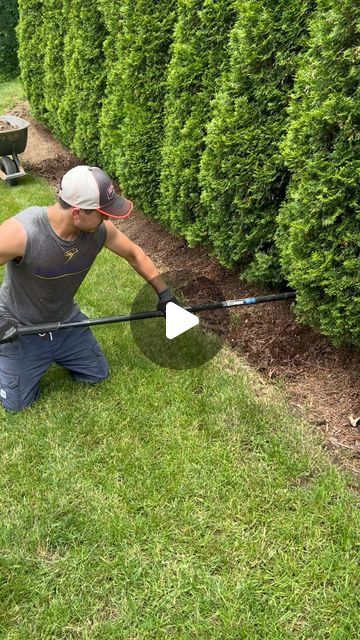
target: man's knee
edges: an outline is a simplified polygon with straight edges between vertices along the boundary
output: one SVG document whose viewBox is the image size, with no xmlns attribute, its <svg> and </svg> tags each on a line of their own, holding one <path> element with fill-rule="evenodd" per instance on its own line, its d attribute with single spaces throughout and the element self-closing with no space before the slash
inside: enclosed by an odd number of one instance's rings
<svg viewBox="0 0 360 640">
<path fill-rule="evenodd" d="M 78 363 L 77 367 L 71 372 L 74 379 L 79 382 L 94 384 L 101 382 L 109 376 L 109 365 L 99 345 L 96 342 L 88 351 L 87 357 L 83 361 L 82 363 Z"/>
<path fill-rule="evenodd" d="M 6 371 L 0 371 L 0 401 L 4 409 L 10 412 L 18 412 L 28 407 L 36 401 L 40 395 L 40 391 L 38 387 L 26 390 L 26 393 L 22 392 L 22 387 L 19 374 Z"/>
</svg>

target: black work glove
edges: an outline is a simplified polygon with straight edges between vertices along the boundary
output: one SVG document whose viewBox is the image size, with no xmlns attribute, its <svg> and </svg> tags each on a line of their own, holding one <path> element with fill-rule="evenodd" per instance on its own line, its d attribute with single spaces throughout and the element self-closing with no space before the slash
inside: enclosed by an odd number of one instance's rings
<svg viewBox="0 0 360 640">
<path fill-rule="evenodd" d="M 178 305 L 178 306 L 182 306 L 177 299 L 173 293 L 170 287 L 168 287 L 162 291 L 158 294 L 158 301 L 157 310 L 162 311 L 163 315 L 166 316 L 166 305 L 170 302 L 171 302 Z"/>
<path fill-rule="evenodd" d="M 2 343 L 15 341 L 19 335 L 14 321 L 10 319 L 0 316 L 0 344 Z"/>
</svg>

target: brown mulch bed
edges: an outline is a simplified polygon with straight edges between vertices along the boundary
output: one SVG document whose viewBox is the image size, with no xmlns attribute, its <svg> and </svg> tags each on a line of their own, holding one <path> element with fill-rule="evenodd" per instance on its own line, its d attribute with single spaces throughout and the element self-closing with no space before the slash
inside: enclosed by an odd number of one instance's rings
<svg viewBox="0 0 360 640">
<path fill-rule="evenodd" d="M 229 344 L 268 381 L 282 385 L 295 412 L 309 420 L 325 434 L 324 444 L 331 450 L 333 459 L 355 472 L 360 474 L 360 421 L 353 427 L 360 414 L 360 351 L 345 348 L 337 349 L 330 344 L 328 340 L 311 329 L 296 323 L 291 307 L 291 301 L 231 309 L 232 322 L 228 337 Z M 141 246 L 161 271 L 186 269 L 219 283 L 226 300 L 270 293 L 252 287 L 241 281 L 238 274 L 222 267 L 215 258 L 211 257 L 205 248 L 189 248 L 183 239 L 171 235 L 156 221 L 146 217 L 136 210 L 131 218 L 120 223 L 119 228 L 133 241 Z M 68 169 L 82 163 L 75 155 L 59 143 L 46 128 L 34 120 L 29 114 L 27 103 L 22 103 L 12 110 L 13 115 L 24 117 L 31 123 L 27 148 L 22 159 L 26 171 L 44 177 L 57 188 L 62 176 Z"/>
</svg>

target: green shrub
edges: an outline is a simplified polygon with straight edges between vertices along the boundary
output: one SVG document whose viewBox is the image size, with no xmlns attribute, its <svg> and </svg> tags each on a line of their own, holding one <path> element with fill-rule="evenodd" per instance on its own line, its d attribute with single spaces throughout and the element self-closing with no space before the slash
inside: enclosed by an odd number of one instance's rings
<svg viewBox="0 0 360 640">
<path fill-rule="evenodd" d="M 206 230 L 215 252 L 221 263 L 228 267 L 249 265 L 248 271 L 243 273 L 244 278 L 278 285 L 280 277 L 280 269 L 274 245 L 274 238 L 278 209 L 285 196 L 289 175 L 279 150 L 279 144 L 287 129 L 287 107 L 300 52 L 308 38 L 307 23 L 314 3 L 310 0 L 244 0 L 239 3 L 238 20 L 231 34 L 230 51 L 230 69 L 223 74 L 220 87 L 213 104 L 212 118 L 207 130 L 206 149 L 202 158 L 200 180 L 203 188 L 202 201 L 207 211 Z"/>
<path fill-rule="evenodd" d="M 18 9 L 17 0 L 0 0 L 0 80 L 9 79 L 18 75 L 19 71 L 17 52 L 16 26 L 18 22 Z"/>
<path fill-rule="evenodd" d="M 158 198 L 160 174 L 160 150 L 163 137 L 165 86 L 166 71 L 170 55 L 170 48 L 175 20 L 176 1 L 161 2 L 145 0 L 139 0 L 135 4 L 130 0 L 124 0 L 122 10 L 123 30 L 122 41 L 119 45 L 116 63 L 119 76 L 120 91 L 116 91 L 115 109 L 119 103 L 119 114 L 114 121 L 119 124 L 115 138 L 117 176 L 128 194 L 146 214 L 153 215 Z"/>
<path fill-rule="evenodd" d="M 19 12 L 20 18 L 17 29 L 19 44 L 18 54 L 20 65 L 21 77 L 27 97 L 30 103 L 33 115 L 41 120 L 46 119 L 46 110 L 44 100 L 44 6 L 43 0 L 19 0 Z"/>
<path fill-rule="evenodd" d="M 44 49 L 44 80 L 43 89 L 47 123 L 56 136 L 61 136 L 61 130 L 58 113 L 60 101 L 65 89 L 63 52 L 64 48 L 64 36 L 67 20 L 63 13 L 63 0 L 44 0 L 44 39 L 43 43 Z"/>
<path fill-rule="evenodd" d="M 126 50 L 124 43 L 123 23 L 124 3 L 117 0 L 98 0 L 99 8 L 108 34 L 104 42 L 105 72 L 106 81 L 100 117 L 100 145 L 104 167 L 112 176 L 117 174 L 118 149 L 120 142 L 120 130 L 123 119 L 124 91 L 125 90 L 123 69 Z"/>
<path fill-rule="evenodd" d="M 281 253 L 281 262 L 291 285 L 298 290 L 297 316 L 317 328 L 335 342 L 360 346 L 360 213 L 359 198 L 360 160 L 359 106 L 360 102 L 360 6 L 352 0 L 344 0 L 340 3 L 330 0 L 319 0 L 319 11 L 312 21 L 310 47 L 300 67 L 290 108 L 291 122 L 283 150 L 287 165 L 292 173 L 288 201 L 282 208 L 279 217 L 278 245 Z"/>
<path fill-rule="evenodd" d="M 104 63 L 103 44 L 107 33 L 97 6 L 97 0 L 63 0 L 64 15 L 68 24 L 64 39 L 64 92 L 60 104 L 58 113 L 62 139 L 81 158 L 92 165 L 100 162 L 99 142 L 100 138 L 99 121 L 105 82 L 104 75 Z"/>
<path fill-rule="evenodd" d="M 175 232 L 185 236 L 191 244 L 199 240 L 198 227 L 206 213 L 200 201 L 199 170 L 200 160 L 204 147 L 205 129 L 210 113 L 210 103 L 215 93 L 216 81 L 227 61 L 226 47 L 230 30 L 235 18 L 234 2 L 227 0 L 180 0 L 178 20 L 176 25 L 173 52 L 167 81 L 166 116 L 165 136 L 162 151 L 161 196 L 159 217 Z"/>
</svg>

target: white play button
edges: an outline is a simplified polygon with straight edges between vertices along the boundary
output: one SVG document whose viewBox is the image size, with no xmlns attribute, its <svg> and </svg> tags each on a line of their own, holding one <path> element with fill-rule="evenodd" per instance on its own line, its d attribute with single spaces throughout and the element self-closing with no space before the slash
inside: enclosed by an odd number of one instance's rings
<svg viewBox="0 0 360 640">
<path fill-rule="evenodd" d="M 199 323 L 199 318 L 176 304 L 171 302 L 166 305 L 166 336 L 168 339 L 172 339 L 187 331 L 195 326 Z"/>
</svg>

